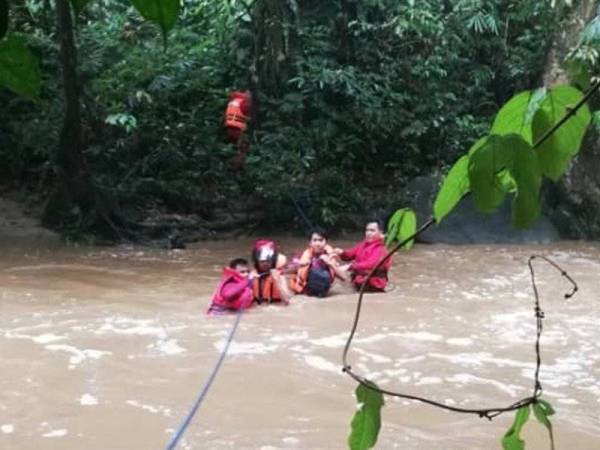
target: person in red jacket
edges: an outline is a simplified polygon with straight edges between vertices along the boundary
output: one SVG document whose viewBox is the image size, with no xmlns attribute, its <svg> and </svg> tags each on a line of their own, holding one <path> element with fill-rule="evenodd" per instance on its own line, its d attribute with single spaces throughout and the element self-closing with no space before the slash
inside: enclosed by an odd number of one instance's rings
<svg viewBox="0 0 600 450">
<path fill-rule="evenodd" d="M 384 242 L 384 226 L 379 220 L 374 220 L 366 223 L 365 234 L 365 239 L 351 249 L 343 250 L 338 248 L 334 250 L 343 261 L 353 261 L 346 266 L 351 274 L 351 279 L 356 289 L 359 290 L 366 279 L 368 274 L 387 253 Z M 383 292 L 387 284 L 388 278 L 388 273 L 392 262 L 390 257 L 374 274 L 369 280 L 365 290 L 367 292 Z"/>
<path fill-rule="evenodd" d="M 252 281 L 249 276 L 250 272 L 249 270 L 248 261 L 242 258 L 236 258 L 230 262 L 229 267 L 225 267 L 223 270 L 222 278 L 213 296 L 211 304 L 207 312 L 209 314 L 219 314 L 231 311 L 236 311 L 240 309 L 246 309 L 252 306 L 253 301 L 252 286 Z"/>
<path fill-rule="evenodd" d="M 252 96 L 250 91 L 235 91 L 230 93 L 224 119 L 224 123 L 228 140 L 237 146 L 238 152 L 232 160 L 232 164 L 235 169 L 240 170 L 244 168 L 246 155 L 249 151 L 249 146 L 248 139 L 246 135 L 247 125 L 250 119 L 252 104 Z"/>
</svg>

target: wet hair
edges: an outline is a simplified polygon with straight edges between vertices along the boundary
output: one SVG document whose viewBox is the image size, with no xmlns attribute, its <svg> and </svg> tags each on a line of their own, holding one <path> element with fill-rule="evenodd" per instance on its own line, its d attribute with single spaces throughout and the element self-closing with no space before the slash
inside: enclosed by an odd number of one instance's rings
<svg viewBox="0 0 600 450">
<path fill-rule="evenodd" d="M 381 233 L 385 233 L 385 225 L 383 220 L 379 218 L 372 218 L 367 221 L 366 225 L 373 223 L 375 223 L 378 227 L 381 232 Z"/>
<path fill-rule="evenodd" d="M 328 236 L 327 232 L 323 229 L 319 227 L 315 227 L 311 229 L 309 235 L 309 240 L 311 240 L 314 233 L 320 236 L 326 240 L 327 241 L 328 240 Z"/>
<path fill-rule="evenodd" d="M 238 266 L 248 266 L 248 262 L 246 259 L 242 258 L 233 258 L 229 263 L 229 268 L 235 269 Z"/>
</svg>

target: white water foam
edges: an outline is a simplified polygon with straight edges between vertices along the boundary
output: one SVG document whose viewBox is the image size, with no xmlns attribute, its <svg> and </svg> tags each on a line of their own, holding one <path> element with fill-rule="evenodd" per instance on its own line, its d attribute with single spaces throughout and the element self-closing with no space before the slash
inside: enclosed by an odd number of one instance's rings
<svg viewBox="0 0 600 450">
<path fill-rule="evenodd" d="M 176 339 L 171 339 L 169 340 L 158 340 L 155 344 L 151 344 L 146 347 L 149 349 L 155 349 L 158 353 L 166 355 L 173 355 L 185 353 L 186 349 L 182 347 L 178 344 Z"/>
<path fill-rule="evenodd" d="M 68 369 L 74 369 L 78 365 L 88 359 L 99 359 L 104 356 L 108 355 L 112 355 L 112 352 L 91 349 L 87 349 L 81 350 L 73 346 L 69 345 L 46 345 L 45 348 L 51 351 L 64 351 L 73 355 L 69 358 L 69 364 Z"/>
<path fill-rule="evenodd" d="M 56 429 L 58 430 L 53 430 L 42 435 L 44 437 L 62 437 L 67 435 L 68 433 L 67 429 Z"/>
<path fill-rule="evenodd" d="M 230 355 L 263 355 L 267 354 L 272 353 L 278 349 L 280 345 L 266 345 L 261 342 L 232 342 L 229 348 L 228 353 Z M 215 348 L 220 352 L 222 351 L 225 346 L 226 340 L 220 340 L 214 344 Z"/>
<path fill-rule="evenodd" d="M 340 366 L 331 362 L 324 358 L 316 355 L 307 355 L 303 357 L 306 364 L 314 368 L 325 371 L 332 372 L 337 374 L 341 374 Z"/>
<path fill-rule="evenodd" d="M 90 394 L 86 393 L 81 396 L 80 400 L 80 404 L 83 406 L 93 406 L 98 404 L 98 399 Z"/>
</svg>

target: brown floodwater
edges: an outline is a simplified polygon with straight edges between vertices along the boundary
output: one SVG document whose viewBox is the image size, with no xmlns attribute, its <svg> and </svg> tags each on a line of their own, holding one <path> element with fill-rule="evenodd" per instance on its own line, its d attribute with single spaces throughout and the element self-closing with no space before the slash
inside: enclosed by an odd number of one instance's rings
<svg viewBox="0 0 600 450">
<path fill-rule="evenodd" d="M 0 450 L 111 450 L 163 449 L 184 418 L 216 362 L 236 316 L 207 317 L 205 311 L 225 261 L 249 254 L 251 240 L 199 243 L 184 251 L 153 250 L 129 247 L 109 248 L 61 247 L 19 240 L 0 244 Z M 352 367 L 384 387 L 463 407 L 504 407 L 531 393 L 535 361 L 535 324 L 527 258 L 533 252 L 551 257 L 579 283 L 580 292 L 571 300 L 562 298 L 569 286 L 552 268 L 539 264 L 538 273 L 542 307 L 545 311 L 541 375 L 545 398 L 557 409 L 553 421 L 557 449 L 600 449 L 600 243 L 563 242 L 544 246 L 465 246 L 421 245 L 395 258 L 389 293 L 367 295 L 358 333 L 350 355 Z M 356 403 L 353 393 L 357 384 L 341 372 L 341 353 L 354 316 L 356 299 L 347 286 L 341 285 L 326 299 L 295 297 L 289 307 L 259 307 L 244 315 L 224 363 L 212 387 L 177 449 L 324 449 L 344 449 Z M 473 416 L 446 412 L 419 402 L 386 398 L 378 449 L 469 450 L 500 449 L 500 438 L 512 422 L 512 412 L 490 421 Z M 532 418 L 524 431 L 528 450 L 550 449 L 544 428 Z M 304 248 L 304 239 L 283 238 L 280 243 L 285 254 Z M 345 247 L 350 241 L 332 242 Z"/>
</svg>

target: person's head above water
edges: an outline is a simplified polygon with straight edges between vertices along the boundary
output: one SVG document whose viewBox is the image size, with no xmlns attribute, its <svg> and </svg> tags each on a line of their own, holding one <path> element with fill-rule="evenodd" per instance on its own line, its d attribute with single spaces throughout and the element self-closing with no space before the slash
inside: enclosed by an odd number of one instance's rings
<svg viewBox="0 0 600 450">
<path fill-rule="evenodd" d="M 255 269 L 259 272 L 264 272 L 276 267 L 278 257 L 276 247 L 274 242 L 270 240 L 258 240 L 253 244 L 252 255 L 252 259 Z"/>
<path fill-rule="evenodd" d="M 382 221 L 378 219 L 374 219 L 367 222 L 365 229 L 365 238 L 367 241 L 371 241 L 383 238 L 384 236 L 384 226 Z"/>
<path fill-rule="evenodd" d="M 235 258 L 230 261 L 229 266 L 229 267 L 237 272 L 242 276 L 247 278 L 249 275 L 249 271 L 248 262 L 246 259 L 240 258 Z"/>
<path fill-rule="evenodd" d="M 311 230 L 309 238 L 309 245 L 312 251 L 316 253 L 323 253 L 327 244 L 328 237 L 326 232 L 320 228 L 315 228 Z"/>
</svg>

